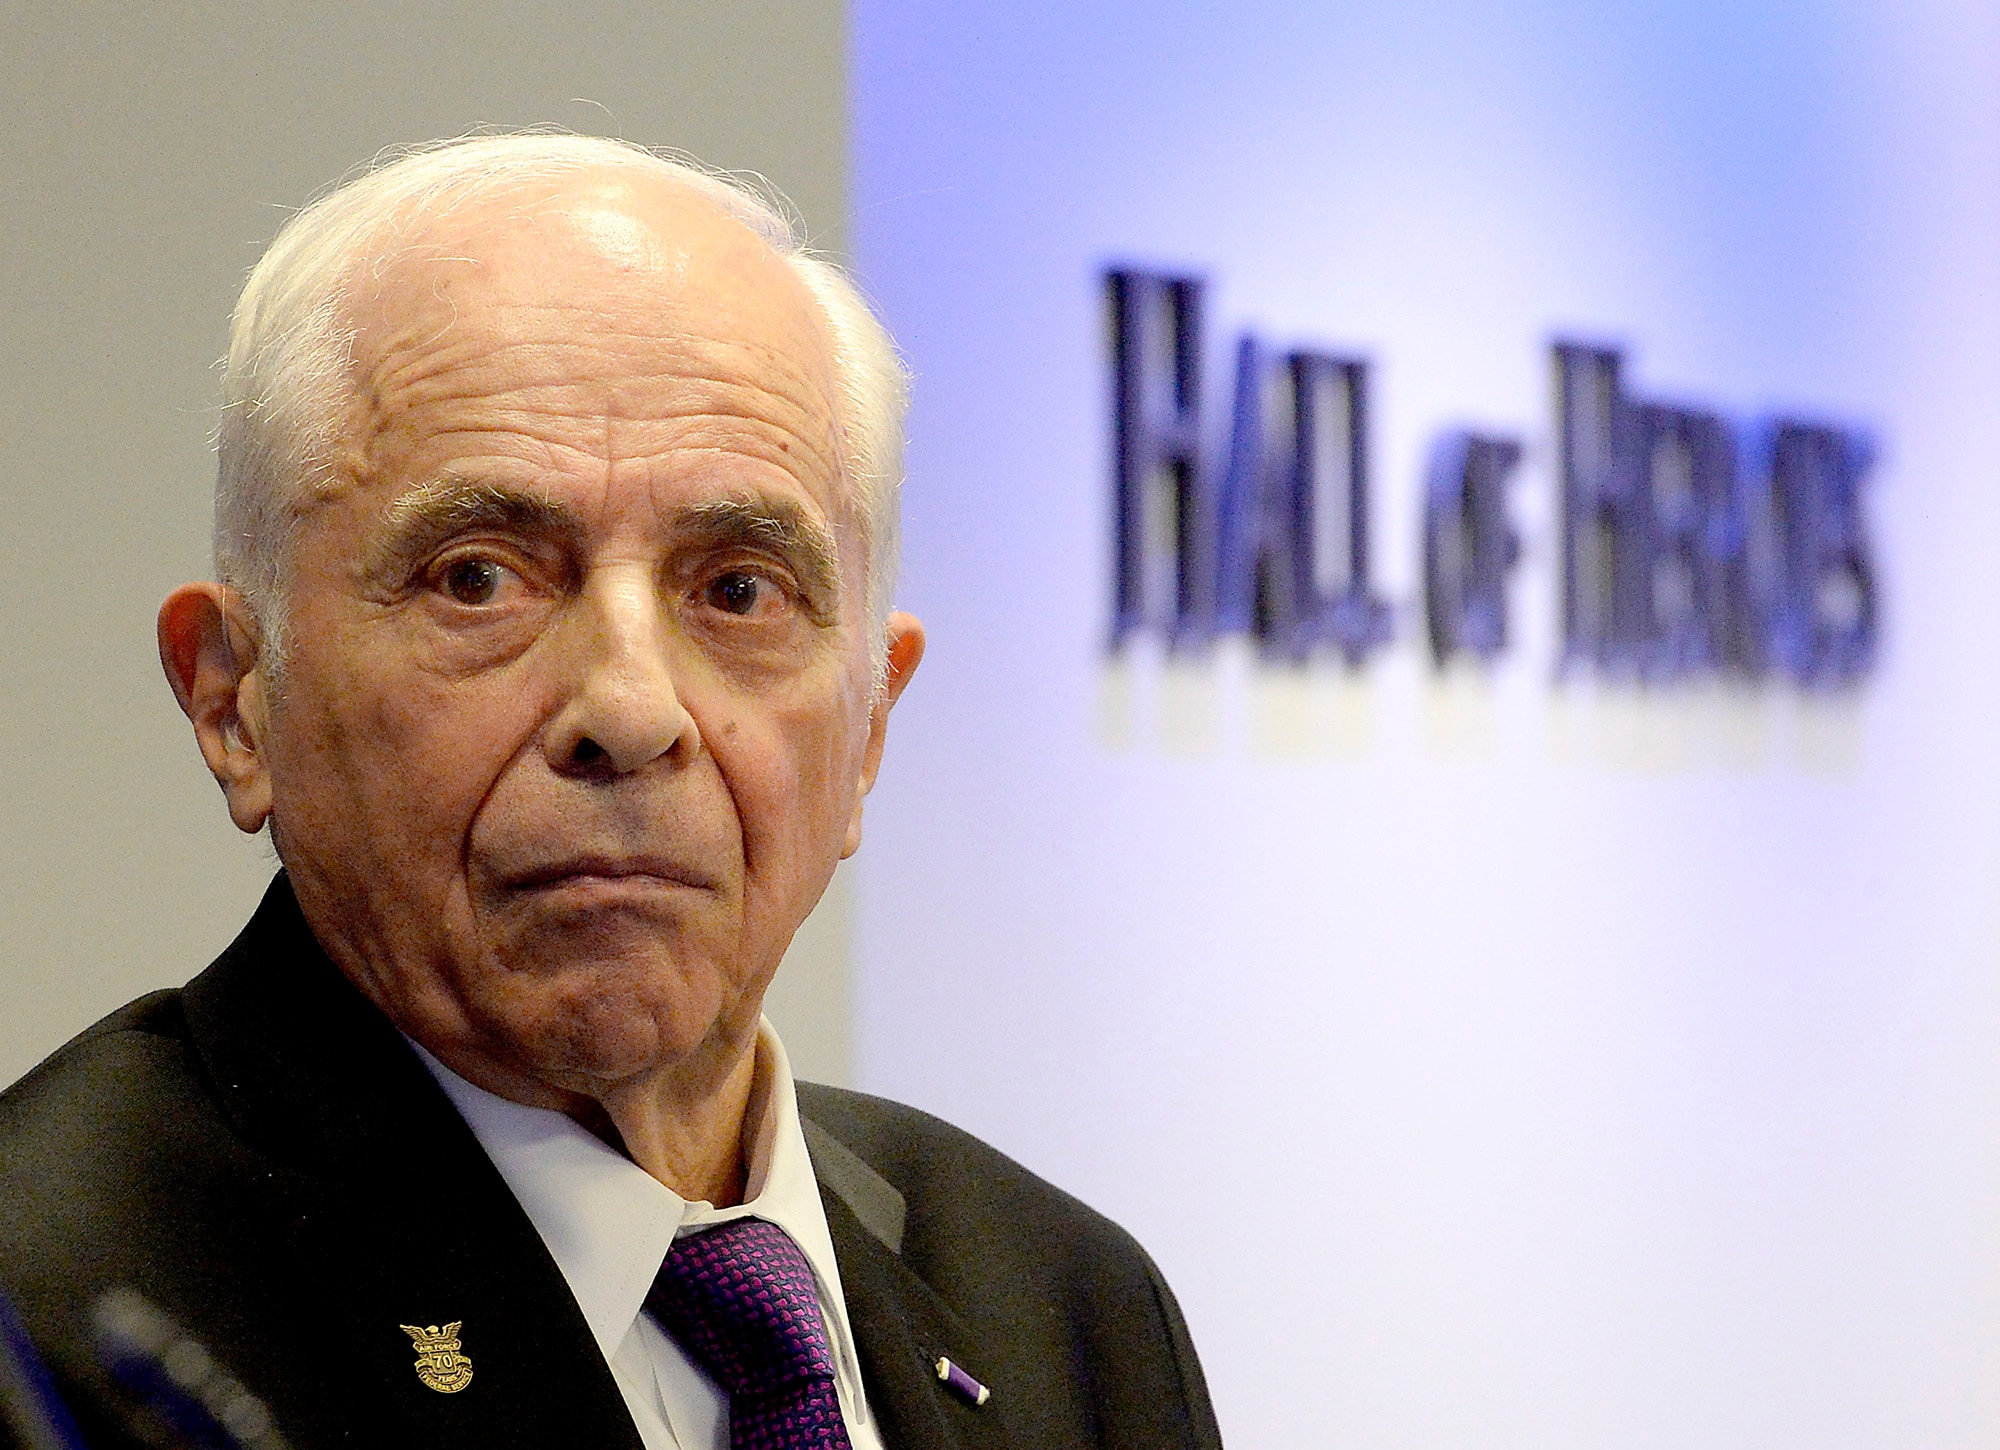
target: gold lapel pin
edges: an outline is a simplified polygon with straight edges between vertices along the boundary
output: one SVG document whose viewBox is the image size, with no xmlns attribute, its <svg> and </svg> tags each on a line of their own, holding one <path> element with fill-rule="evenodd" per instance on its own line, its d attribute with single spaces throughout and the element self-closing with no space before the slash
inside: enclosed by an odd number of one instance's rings
<svg viewBox="0 0 2000 1450">
<path fill-rule="evenodd" d="M 449 1394 L 462 1390 L 472 1381 L 473 1369 L 469 1357 L 460 1352 L 461 1344 L 459 1337 L 462 1321 L 454 1321 L 442 1327 L 433 1326 L 400 1325 L 401 1329 L 409 1335 L 417 1351 L 415 1370 L 420 1381 L 433 1391 Z"/>
</svg>

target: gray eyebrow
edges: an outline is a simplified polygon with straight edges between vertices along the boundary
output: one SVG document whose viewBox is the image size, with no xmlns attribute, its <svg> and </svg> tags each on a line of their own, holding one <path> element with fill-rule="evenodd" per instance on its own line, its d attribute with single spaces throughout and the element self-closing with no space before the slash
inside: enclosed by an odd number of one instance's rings
<svg viewBox="0 0 2000 1450">
<path fill-rule="evenodd" d="M 836 614 L 841 593 L 838 542 L 823 522 L 791 500 L 756 497 L 730 497 L 696 502 L 676 511 L 680 522 L 705 535 L 714 545 L 756 547 L 779 555 L 798 576 L 798 583 L 815 610 Z"/>
<path fill-rule="evenodd" d="M 388 508 L 389 539 L 374 566 L 413 564 L 458 533 L 489 528 L 527 536 L 551 537 L 574 543 L 583 534 L 581 523 L 569 508 L 551 499 L 494 483 L 480 483 L 448 475 L 409 490 L 395 500 Z"/>
</svg>

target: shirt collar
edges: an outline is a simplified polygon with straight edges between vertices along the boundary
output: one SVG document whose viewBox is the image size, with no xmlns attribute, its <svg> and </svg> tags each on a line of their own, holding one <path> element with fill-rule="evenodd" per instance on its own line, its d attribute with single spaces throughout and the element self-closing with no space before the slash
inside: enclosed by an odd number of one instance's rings
<svg viewBox="0 0 2000 1450">
<path fill-rule="evenodd" d="M 687 1201 L 562 1113 L 515 1103 L 465 1081 L 415 1042 L 411 1044 L 461 1114 L 521 1204 L 570 1287 L 596 1342 L 608 1361 L 630 1331 L 668 1249 L 679 1233 L 749 1215 L 774 1223 L 793 1237 L 812 1267 L 840 1358 L 852 1361 L 853 1345 L 829 1231 L 800 1123 L 790 1062 L 768 1019 L 759 1025 L 751 1102 L 764 1105 L 757 1125 L 745 1133 L 747 1202 L 728 1209 Z"/>
</svg>

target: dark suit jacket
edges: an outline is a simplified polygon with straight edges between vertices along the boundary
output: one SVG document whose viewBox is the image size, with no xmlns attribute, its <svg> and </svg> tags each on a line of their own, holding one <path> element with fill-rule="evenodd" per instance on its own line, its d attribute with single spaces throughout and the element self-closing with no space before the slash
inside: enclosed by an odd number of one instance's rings
<svg viewBox="0 0 2000 1450">
<path fill-rule="evenodd" d="M 106 1286 L 131 1285 L 176 1319 L 267 1404 L 295 1450 L 323 1447 L 641 1447 L 620 1395 L 558 1268 L 475 1138 L 405 1042 L 324 957 L 281 875 L 241 937 L 187 988 L 145 996 L 81 1035 L 0 1097 L 0 1278 L 87 1424 L 113 1444 L 88 1333 L 89 1305 Z M 859 1094 L 801 1083 L 799 1097 L 869 1393 L 891 1450 L 1112 1446 L 1125 1450 L 1220 1447 L 1202 1376 L 1175 1301 L 1147 1256 L 1125 1232 L 978 1141 L 919 1111 Z M 456 1322 L 474 1377 L 461 1393 L 437 1393 L 420 1382 L 405 1326 Z M 941 1384 L 932 1367 L 946 1354 L 993 1390 L 981 1408 Z"/>
</svg>

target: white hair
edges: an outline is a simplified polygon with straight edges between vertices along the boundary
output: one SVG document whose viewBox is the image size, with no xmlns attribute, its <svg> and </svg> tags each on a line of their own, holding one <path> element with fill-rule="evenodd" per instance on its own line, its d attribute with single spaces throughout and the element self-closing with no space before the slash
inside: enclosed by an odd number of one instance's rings
<svg viewBox="0 0 2000 1450">
<path fill-rule="evenodd" d="M 310 495 L 333 484 L 338 435 L 350 397 L 355 327 L 347 307 L 352 281 L 384 267 L 406 233 L 462 206 L 587 170 L 618 169 L 653 174 L 690 188 L 751 230 L 788 264 L 817 304 L 831 338 L 838 444 L 849 504 L 866 537 L 867 625 L 878 686 L 884 674 L 886 621 L 897 562 L 907 372 L 889 335 L 845 271 L 807 249 L 795 211 L 767 185 L 711 170 L 689 158 L 607 138 L 534 132 L 466 137 L 383 154 L 362 175 L 325 193 L 289 220 L 249 276 L 232 317 L 219 431 L 213 543 L 218 578 L 243 593 L 259 623 L 273 669 L 284 657 L 286 596 L 295 531 Z"/>
</svg>

